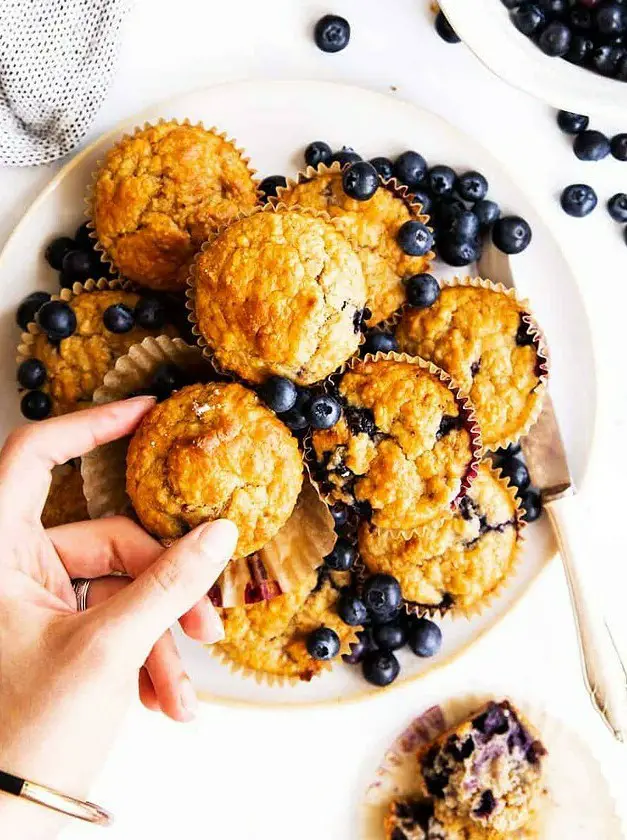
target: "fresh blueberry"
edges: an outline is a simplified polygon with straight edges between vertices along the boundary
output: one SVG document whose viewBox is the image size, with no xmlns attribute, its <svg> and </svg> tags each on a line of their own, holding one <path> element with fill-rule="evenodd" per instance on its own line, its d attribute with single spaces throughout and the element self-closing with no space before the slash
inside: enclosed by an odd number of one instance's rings
<svg viewBox="0 0 627 840">
<path fill-rule="evenodd" d="M 563 59 L 578 66 L 585 66 L 588 62 L 591 56 L 595 46 L 594 41 L 585 35 L 575 34 L 571 40 L 571 44 Z"/>
<path fill-rule="evenodd" d="M 438 625 L 431 621 L 425 618 L 416 618 L 410 625 L 408 636 L 408 644 L 414 654 L 420 657 L 430 657 L 435 655 L 440 650 L 442 639 L 442 634 Z"/>
<path fill-rule="evenodd" d="M 452 220 L 446 232 L 446 238 L 453 242 L 459 243 L 462 242 L 474 242 L 478 237 L 480 230 L 480 225 L 479 220 L 473 212 L 468 210 L 464 210 Z"/>
<path fill-rule="evenodd" d="M 571 135 L 575 135 L 587 129 L 589 124 L 589 117 L 560 109 L 557 113 L 557 122 L 560 129 L 565 133 Z"/>
<path fill-rule="evenodd" d="M 591 62 L 594 69 L 600 74 L 609 77 L 615 76 L 620 61 L 625 55 L 625 51 L 622 47 L 609 44 L 603 44 L 594 49 L 591 56 Z"/>
<path fill-rule="evenodd" d="M 45 392 L 38 390 L 32 390 L 24 394 L 20 404 L 21 412 L 24 417 L 29 420 L 43 420 L 50 414 L 52 406 L 51 399 Z"/>
<path fill-rule="evenodd" d="M 623 237 L 626 244 L 627 244 L 627 225 L 623 230 Z"/>
<path fill-rule="evenodd" d="M 150 393 L 154 394 L 159 402 L 169 398 L 175 390 L 180 389 L 185 383 L 185 378 L 181 369 L 176 365 L 169 363 L 165 363 L 158 366 L 154 373 L 149 389 Z"/>
<path fill-rule="evenodd" d="M 411 276 L 406 282 L 406 289 L 407 299 L 410 305 L 419 308 L 425 308 L 433 305 L 440 295 L 440 288 L 438 282 L 432 275 L 426 273 L 422 273 Z"/>
<path fill-rule="evenodd" d="M 109 306 L 103 313 L 103 323 L 106 329 L 115 334 L 121 334 L 129 332 L 135 326 L 135 322 L 133 310 L 125 304 L 120 303 Z"/>
<path fill-rule="evenodd" d="M 324 626 L 314 630 L 308 637 L 306 644 L 307 650 L 310 656 L 316 660 L 325 661 L 334 659 L 338 654 L 340 650 L 340 641 L 336 632 L 330 628 Z"/>
<path fill-rule="evenodd" d="M 565 24 L 559 21 L 552 21 L 542 32 L 538 40 L 538 45 L 545 54 L 551 57 L 558 57 L 563 56 L 567 53 L 571 43 L 572 37 L 572 33 L 569 27 Z"/>
<path fill-rule="evenodd" d="M 162 328 L 166 322 L 166 309 L 163 303 L 156 298 L 148 297 L 139 300 L 134 309 L 134 316 L 137 323 L 140 327 L 149 330 L 157 330 Z"/>
<path fill-rule="evenodd" d="M 344 587 L 341 592 L 338 601 L 338 614 L 344 623 L 350 626 L 361 626 L 367 623 L 368 619 L 368 615 L 366 607 L 363 602 L 350 587 Z"/>
<path fill-rule="evenodd" d="M 500 209 L 497 203 L 490 200 L 484 199 L 474 204 L 473 211 L 477 218 L 481 229 L 484 230 L 489 228 L 496 222 L 500 215 Z"/>
<path fill-rule="evenodd" d="M 456 178 L 456 173 L 451 167 L 444 165 L 436 165 L 429 170 L 428 175 L 429 188 L 434 197 L 438 198 L 451 195 L 455 186 Z"/>
<path fill-rule="evenodd" d="M 322 430 L 331 428 L 339 421 L 341 414 L 341 408 L 338 402 L 332 397 L 326 394 L 322 394 L 313 398 L 308 404 L 305 416 L 312 428 Z"/>
<path fill-rule="evenodd" d="M 540 495 L 536 490 L 530 489 L 521 494 L 521 503 L 523 510 L 523 518 L 526 522 L 530 523 L 538 519 L 542 512 L 542 500 Z"/>
<path fill-rule="evenodd" d="M 364 657 L 362 666 L 364 678 L 370 683 L 379 687 L 385 687 L 395 681 L 400 672 L 400 665 L 394 653 L 390 652 L 376 650 L 368 653 Z"/>
<path fill-rule="evenodd" d="M 437 32 L 444 41 L 451 44 L 458 43 L 460 42 L 460 38 L 454 30 L 441 10 L 436 16 L 435 21 L 435 27 Z"/>
<path fill-rule="evenodd" d="M 293 382 L 286 378 L 279 376 L 269 376 L 261 386 L 259 390 L 260 396 L 270 409 L 279 414 L 286 412 L 293 408 L 296 402 L 297 396 L 297 388 Z"/>
<path fill-rule="evenodd" d="M 374 574 L 366 580 L 363 590 L 363 599 L 369 612 L 373 618 L 382 621 L 389 620 L 395 616 L 401 606 L 402 598 L 400 586 L 397 580 L 389 574 Z"/>
<path fill-rule="evenodd" d="M 332 151 L 331 147 L 324 141 L 313 141 L 306 147 L 304 155 L 305 162 L 308 166 L 317 167 L 321 164 L 327 164 L 330 162 Z"/>
<path fill-rule="evenodd" d="M 589 32 L 593 27 L 593 17 L 591 9 L 580 6 L 574 6 L 569 10 L 568 18 L 572 28 L 580 32 Z"/>
<path fill-rule="evenodd" d="M 546 21 L 546 15 L 540 7 L 532 3 L 523 3 L 511 12 L 511 19 L 515 27 L 524 35 L 528 37 L 536 33 Z"/>
<path fill-rule="evenodd" d="M 512 458 L 518 455 L 522 450 L 520 443 L 513 443 L 504 448 L 500 448 L 496 450 L 495 455 L 499 458 Z"/>
<path fill-rule="evenodd" d="M 520 490 L 524 490 L 530 485 L 530 478 L 528 470 L 525 464 L 519 458 L 505 459 L 499 466 L 504 476 L 510 480 L 510 483 Z"/>
<path fill-rule="evenodd" d="M 597 196 L 593 188 L 587 185 L 581 184 L 574 184 L 566 187 L 563 191 L 560 198 L 560 202 L 563 210 L 569 215 L 576 217 L 583 217 L 588 215 L 596 208 L 598 201 Z"/>
<path fill-rule="evenodd" d="M 535 0 L 538 4 L 546 13 L 551 19 L 562 18 L 566 15 L 570 5 L 570 0 Z"/>
<path fill-rule="evenodd" d="M 623 193 L 617 193 L 609 199 L 607 206 L 609 214 L 616 222 L 623 223 L 627 223 L 627 194 Z"/>
<path fill-rule="evenodd" d="M 348 164 L 354 163 L 362 160 L 361 156 L 357 153 L 352 148 L 343 146 L 341 150 L 334 152 L 329 162 L 331 164 L 338 161 L 342 167 Z"/>
<path fill-rule="evenodd" d="M 36 321 L 40 328 L 48 337 L 51 341 L 59 341 L 68 337 L 73 334 L 76 329 L 77 324 L 76 315 L 68 303 L 61 301 L 54 301 L 50 300 L 42 305 L 38 311 L 36 317 Z"/>
<path fill-rule="evenodd" d="M 432 209 L 433 201 L 430 195 L 425 191 L 421 189 L 412 190 L 413 199 L 421 206 L 421 211 L 423 214 L 430 215 Z"/>
<path fill-rule="evenodd" d="M 614 136 L 611 140 L 610 147 L 612 156 L 619 161 L 627 161 L 627 133 L 621 133 Z"/>
<path fill-rule="evenodd" d="M 523 218 L 516 216 L 507 216 L 499 219 L 492 228 L 492 239 L 497 248 L 503 252 L 510 255 L 517 254 L 525 250 L 531 242 L 532 236 L 532 232 L 530 226 Z"/>
<path fill-rule="evenodd" d="M 349 23 L 345 18 L 336 15 L 328 14 L 320 18 L 315 25 L 314 32 L 314 40 L 319 49 L 328 53 L 335 53 L 344 49 L 349 43 L 351 31 Z"/>
<path fill-rule="evenodd" d="M 627 52 L 624 57 L 619 61 L 616 71 L 615 78 L 620 81 L 627 82 Z"/>
<path fill-rule="evenodd" d="M 517 345 L 521 347 L 528 346 L 532 346 L 534 343 L 534 334 L 530 331 L 528 322 L 521 317 L 515 338 L 515 340 Z"/>
<path fill-rule="evenodd" d="M 277 196 L 277 192 L 278 188 L 287 186 L 287 179 L 281 175 L 272 175 L 263 179 L 259 185 L 259 189 L 266 199 Z"/>
<path fill-rule="evenodd" d="M 394 166 L 394 175 L 401 183 L 406 185 L 411 189 L 416 188 L 425 181 L 427 170 L 427 163 L 423 156 L 415 151 L 409 150 L 402 153 L 396 160 Z"/>
<path fill-rule="evenodd" d="M 457 267 L 465 266 L 477 261 L 481 253 L 480 243 L 478 241 L 454 242 L 448 239 L 444 239 L 438 242 L 438 253 L 441 259 L 450 266 Z"/>
<path fill-rule="evenodd" d="M 351 198 L 360 201 L 366 201 L 372 198 L 376 192 L 380 183 L 378 174 L 374 166 L 370 163 L 366 161 L 358 161 L 345 169 L 342 175 L 342 183 L 344 192 Z"/>
<path fill-rule="evenodd" d="M 310 393 L 305 389 L 297 389 L 297 394 L 295 403 L 291 409 L 281 414 L 281 419 L 293 432 L 303 432 L 308 426 L 307 411 L 310 400 Z"/>
<path fill-rule="evenodd" d="M 75 232 L 75 239 L 78 249 L 85 251 L 89 253 L 94 249 L 95 240 L 90 235 L 90 230 L 88 226 L 89 222 L 84 222 L 79 226 Z"/>
<path fill-rule="evenodd" d="M 45 251 L 45 259 L 54 270 L 61 271 L 63 260 L 67 253 L 76 249 L 76 243 L 70 237 L 59 237 L 50 242 Z"/>
<path fill-rule="evenodd" d="M 82 283 L 94 274 L 93 267 L 93 258 L 91 254 L 85 251 L 79 250 L 68 251 L 63 259 L 62 264 L 62 280 L 64 285 L 68 284 L 71 285 L 76 282 Z"/>
<path fill-rule="evenodd" d="M 521 1 L 522 0 L 501 0 L 503 6 L 509 10 L 511 10 L 515 8 L 520 5 Z"/>
<path fill-rule="evenodd" d="M 456 190 L 461 198 L 469 202 L 476 202 L 484 199 L 487 194 L 489 185 L 487 180 L 481 173 L 474 171 L 469 171 L 460 176 L 457 180 Z"/>
<path fill-rule="evenodd" d="M 339 502 L 328 508 L 334 520 L 334 526 L 336 530 L 343 528 L 347 523 L 349 519 L 349 509 L 346 504 Z"/>
<path fill-rule="evenodd" d="M 573 147 L 574 152 L 578 159 L 585 161 L 598 161 L 608 156 L 611 150 L 609 141 L 605 135 L 598 131 L 594 130 L 585 130 L 577 135 L 574 140 Z"/>
<path fill-rule="evenodd" d="M 343 572 L 349 571 L 353 567 L 356 557 L 356 549 L 346 540 L 342 539 L 338 539 L 331 553 L 324 558 L 325 564 L 334 571 Z"/>
<path fill-rule="evenodd" d="M 603 35 L 613 36 L 622 34 L 627 27 L 627 19 L 625 10 L 623 5 L 616 2 L 605 2 L 600 4 L 595 13 L 595 23 L 597 31 Z"/>
<path fill-rule="evenodd" d="M 398 343 L 394 335 L 389 333 L 377 332 L 373 332 L 368 335 L 364 344 L 364 352 L 373 354 L 394 352 L 398 352 Z"/>
<path fill-rule="evenodd" d="M 449 230 L 452 222 L 455 219 L 463 212 L 467 209 L 465 205 L 460 199 L 450 196 L 446 196 L 436 201 L 434 211 L 434 217 L 436 221 L 438 231 Z"/>
<path fill-rule="evenodd" d="M 394 176 L 394 168 L 391 160 L 382 156 L 372 158 L 370 162 L 374 167 L 380 177 L 384 181 L 388 181 Z"/>
<path fill-rule="evenodd" d="M 394 651 L 404 647 L 407 642 L 407 630 L 403 623 L 397 622 L 393 622 L 377 625 L 373 629 L 373 637 L 376 644 L 381 650 L 390 651 Z"/>
<path fill-rule="evenodd" d="M 397 240 L 400 247 L 407 254 L 413 256 L 424 256 L 433 248 L 434 240 L 431 230 L 424 224 L 420 222 L 411 220 L 404 223 L 398 231 Z"/>
<path fill-rule="evenodd" d="M 49 301 L 51 296 L 48 292 L 36 291 L 24 298 L 18 307 L 16 314 L 16 321 L 18 325 L 22 330 L 26 330 L 29 323 L 34 321 L 37 313 L 41 306 Z"/>
<path fill-rule="evenodd" d="M 357 633 L 357 642 L 351 644 L 349 653 L 342 656 L 343 661 L 350 665 L 360 664 L 367 653 L 371 651 L 374 647 L 370 632 L 366 630 Z"/>
<path fill-rule="evenodd" d="M 30 390 L 39 388 L 45 383 L 47 376 L 45 365 L 39 359 L 33 358 L 27 358 L 19 365 L 17 373 L 17 381 L 21 387 Z"/>
</svg>

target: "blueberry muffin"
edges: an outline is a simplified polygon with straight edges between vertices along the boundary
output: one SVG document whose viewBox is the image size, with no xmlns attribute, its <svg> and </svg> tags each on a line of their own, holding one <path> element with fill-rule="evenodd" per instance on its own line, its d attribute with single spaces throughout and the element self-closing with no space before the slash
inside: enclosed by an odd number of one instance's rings
<svg viewBox="0 0 627 840">
<path fill-rule="evenodd" d="M 319 381 L 331 373 L 355 352 L 360 341 L 363 310 L 365 303 L 365 285 L 360 261 L 348 242 L 327 220 L 307 213 L 281 210 L 258 212 L 232 224 L 196 259 L 193 270 L 194 319 L 200 334 L 221 366 L 256 384 L 271 374 L 284 376 L 304 385 Z"/>
<path fill-rule="evenodd" d="M 201 523 L 227 517 L 237 525 L 240 534 L 234 557 L 246 556 L 263 547 L 278 531 L 291 515 L 302 485 L 302 459 L 296 440 L 284 424 L 249 390 L 238 384 L 213 382 L 184 387 L 156 406 L 143 420 L 130 442 L 127 457 L 127 491 L 138 517 L 147 530 L 161 539 L 176 539 Z"/>
<path fill-rule="evenodd" d="M 370 572 L 391 574 L 399 581 L 404 599 L 427 609 L 468 613 L 475 611 L 498 589 L 514 570 L 520 542 L 521 521 L 515 492 L 485 462 L 479 466 L 476 478 L 456 511 L 449 511 L 421 526 L 410 536 L 394 531 L 378 529 L 367 523 L 362 524 L 359 533 L 359 548 L 362 559 Z"/>
<path fill-rule="evenodd" d="M 154 289 L 183 290 L 186 283 L 185 264 L 215 228 L 229 222 L 241 212 L 252 209 L 257 201 L 256 185 L 246 160 L 232 142 L 217 133 L 196 125 L 162 122 L 124 137 L 110 150 L 95 176 L 92 198 L 92 223 L 99 243 L 106 257 L 124 277 Z"/>
<path fill-rule="evenodd" d="M 385 358 L 355 362 L 339 380 L 337 395 L 342 407 L 341 417 L 334 427 L 328 430 L 313 432 L 311 440 L 312 472 L 326 498 L 333 503 L 343 503 L 355 508 L 378 528 L 413 530 L 446 511 L 465 491 L 467 482 L 474 474 L 477 452 L 476 441 L 469 431 L 470 420 L 465 407 L 452 389 L 433 371 L 418 361 L 390 355 Z"/>
<path fill-rule="evenodd" d="M 508 835 L 530 823 L 538 800 L 543 790 L 543 760 L 546 750 L 529 724 L 508 701 L 490 702 L 470 719 L 444 733 L 434 743 L 423 748 L 418 756 L 422 784 L 425 794 L 433 798 L 435 819 L 445 818 L 450 814 L 458 818 L 471 821 L 478 826 Z"/>
<path fill-rule="evenodd" d="M 323 566 L 319 571 L 312 570 L 289 592 L 278 597 L 249 606 L 221 611 L 225 632 L 225 640 L 217 646 L 226 659 L 247 669 L 282 678 L 309 681 L 324 669 L 325 663 L 311 657 L 307 649 L 307 640 L 311 633 L 321 627 L 327 627 L 336 633 L 340 641 L 340 655 L 349 652 L 351 642 L 355 641 L 356 628 L 344 624 L 337 614 L 336 605 L 341 587 L 348 584 L 350 577 L 349 573 L 327 572 Z"/>
<path fill-rule="evenodd" d="M 416 798 L 404 798 L 391 801 L 384 822 L 384 840 L 505 840 L 504 835 L 491 829 L 480 826 L 468 819 L 460 818 L 451 813 L 441 813 L 436 819 L 432 800 Z M 518 831 L 514 834 L 507 834 L 508 840 L 521 840 L 532 836 Z"/>
<path fill-rule="evenodd" d="M 38 326 L 31 325 L 31 332 L 23 335 L 19 353 L 18 382 L 24 387 L 43 391 L 50 399 L 49 414 L 61 415 L 90 405 L 95 390 L 101 385 L 105 375 L 113 366 L 118 358 L 127 353 L 130 347 L 147 337 L 161 334 L 176 335 L 177 329 L 166 321 L 166 312 L 153 330 L 140 326 L 144 321 L 140 304 L 154 301 L 133 292 L 117 288 L 85 291 L 73 297 L 67 294 L 68 300 L 52 301 L 44 306 L 38 314 Z M 30 379 L 34 372 L 42 380 Z"/>
<path fill-rule="evenodd" d="M 69 463 L 53 468 L 51 476 L 51 483 L 41 519 L 43 527 L 47 529 L 89 519 L 86 500 L 83 491 L 83 481 L 78 464 L 74 462 Z"/>
<path fill-rule="evenodd" d="M 323 166 L 318 173 L 310 177 L 303 176 L 300 183 L 278 190 L 278 200 L 289 206 L 296 205 L 328 213 L 333 219 L 336 226 L 350 242 L 360 259 L 366 284 L 366 305 L 372 313 L 366 324 L 372 326 L 386 319 L 405 302 L 404 278 L 428 271 L 433 255 L 413 256 L 406 254 L 397 242 L 398 231 L 406 221 L 414 219 L 426 222 L 428 217 L 419 215 L 419 205 L 411 204 L 410 199 L 392 186 L 379 188 L 371 199 L 360 201 L 350 198 L 343 190 L 341 172 L 339 166 L 330 170 Z"/>
<path fill-rule="evenodd" d="M 484 445 L 490 449 L 495 449 L 514 441 L 527 431 L 538 416 L 546 388 L 547 366 L 546 350 L 537 332 L 530 332 L 531 317 L 523 305 L 503 290 L 485 283 L 481 285 L 466 285 L 472 281 L 467 280 L 462 284 L 444 287 L 434 305 L 423 309 L 407 307 L 398 326 L 396 336 L 401 350 L 427 359 L 446 370 L 465 392 L 470 395 L 482 433 Z"/>
</svg>

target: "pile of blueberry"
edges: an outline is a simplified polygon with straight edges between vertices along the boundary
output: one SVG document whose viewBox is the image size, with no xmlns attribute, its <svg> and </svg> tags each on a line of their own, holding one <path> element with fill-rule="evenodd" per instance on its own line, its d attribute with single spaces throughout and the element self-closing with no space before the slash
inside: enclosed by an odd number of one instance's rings
<svg viewBox="0 0 627 840">
<path fill-rule="evenodd" d="M 526 522 L 530 523 L 538 519 L 542 512 L 542 501 L 540 493 L 530 486 L 530 476 L 524 461 L 520 444 L 510 444 L 507 448 L 498 450 L 491 456 L 494 464 L 508 480 L 515 489 L 523 510 L 523 518 Z"/>
<path fill-rule="evenodd" d="M 45 258 L 51 267 L 60 273 L 59 280 L 61 288 L 71 288 L 75 282 L 83 283 L 90 278 L 110 277 L 107 266 L 101 262 L 100 256 L 94 249 L 95 242 L 89 235 L 88 223 L 83 223 L 78 227 L 73 238 L 65 236 L 59 237 L 50 242 L 45 252 Z"/>
<path fill-rule="evenodd" d="M 571 63 L 616 80 L 627 81 L 627 7 L 622 0 L 530 0 L 501 0 L 510 11 L 510 17 L 515 27 L 524 35 L 528 37 L 548 56 L 563 58 Z"/>
</svg>

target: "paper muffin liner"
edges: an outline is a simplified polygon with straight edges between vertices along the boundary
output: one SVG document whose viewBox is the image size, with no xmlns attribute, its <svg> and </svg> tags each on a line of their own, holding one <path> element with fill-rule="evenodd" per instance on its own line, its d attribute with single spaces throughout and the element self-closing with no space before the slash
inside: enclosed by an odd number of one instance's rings
<svg viewBox="0 0 627 840">
<path fill-rule="evenodd" d="M 229 137 L 227 133 L 220 131 L 215 125 L 207 129 L 202 121 L 193 123 L 187 118 L 182 120 L 161 118 L 154 123 L 147 121 L 142 125 L 138 125 L 118 138 L 107 150 L 104 157 L 98 159 L 90 177 L 86 191 L 84 211 L 90 236 L 94 244 L 94 250 L 99 256 L 102 263 L 107 266 L 111 273 L 120 276 L 120 272 L 104 246 L 100 243 L 95 228 L 93 206 L 95 186 L 99 174 L 109 151 L 123 141 L 133 137 L 146 130 L 165 124 L 174 124 L 178 126 L 191 126 L 202 129 L 224 141 L 230 144 L 239 155 L 242 161 L 246 166 L 253 182 L 256 186 L 258 200 L 262 200 L 262 194 L 259 188 L 259 183 L 256 170 L 252 168 L 250 159 L 245 153 L 244 149 L 237 144 L 234 138 Z"/>
<path fill-rule="evenodd" d="M 572 730 L 540 706 L 511 701 L 536 731 L 549 752 L 542 761 L 547 792 L 540 800 L 536 817 L 521 838 L 568 838 L 572 840 L 588 840 L 592 837 L 608 840 L 625 840 L 614 799 L 597 760 L 587 744 Z M 448 729 L 472 715 L 493 697 L 485 695 L 468 695 L 449 700 L 430 708 L 413 720 L 393 742 L 376 768 L 366 789 L 359 813 L 361 840 L 385 840 L 383 824 L 390 802 L 398 798 L 423 798 L 418 783 L 417 751 Z"/>
<path fill-rule="evenodd" d="M 205 241 L 191 262 L 187 281 L 186 300 L 189 321 L 193 335 L 204 356 L 216 372 L 222 375 L 245 384 L 246 380 L 223 366 L 205 340 L 199 328 L 196 316 L 196 288 L 195 279 L 197 263 L 201 255 L 210 248 L 213 244 L 232 224 L 260 213 L 277 213 L 289 211 L 311 216 L 333 224 L 333 219 L 325 212 L 296 205 L 289 207 L 281 203 L 273 204 L 268 202 L 249 211 L 243 212 L 230 222 L 216 228 L 215 232 Z M 366 340 L 362 329 L 358 343 L 356 353 Z M 312 385 L 302 387 L 314 387 Z"/>
<path fill-rule="evenodd" d="M 534 390 L 539 396 L 526 421 L 516 433 L 508 436 L 504 436 L 495 443 L 488 445 L 484 443 L 485 450 L 494 451 L 517 442 L 529 432 L 539 418 L 542 408 L 544 396 L 547 390 L 550 370 L 550 354 L 545 335 L 532 313 L 528 298 L 519 297 L 516 288 L 508 288 L 501 284 L 479 277 L 464 276 L 440 282 L 441 289 L 456 287 L 468 287 L 485 289 L 505 295 L 513 301 L 527 313 L 521 319 L 527 326 L 537 353 L 537 363 L 536 372 L 540 381 Z M 407 303 L 385 322 L 387 330 L 394 331 L 399 324 L 405 311 L 411 307 Z"/>
<path fill-rule="evenodd" d="M 321 565 L 325 556 L 332 550 L 336 540 L 332 516 L 306 481 L 291 517 L 274 538 L 258 553 L 231 561 L 209 594 L 215 604 L 224 607 L 232 607 L 269 599 L 289 590 L 311 570 Z M 94 393 L 94 403 L 101 404 L 123 399 L 146 386 L 159 365 L 170 362 L 185 370 L 198 370 L 199 379 L 211 378 L 212 371 L 205 361 L 199 348 L 186 344 L 182 339 L 161 336 L 145 338 L 141 343 L 132 346 L 127 354 L 119 358 L 114 367 L 106 374 L 103 385 Z M 129 437 L 100 446 L 83 457 L 82 468 L 84 491 L 91 519 L 119 514 L 136 517 L 126 490 L 126 459 Z"/>
</svg>

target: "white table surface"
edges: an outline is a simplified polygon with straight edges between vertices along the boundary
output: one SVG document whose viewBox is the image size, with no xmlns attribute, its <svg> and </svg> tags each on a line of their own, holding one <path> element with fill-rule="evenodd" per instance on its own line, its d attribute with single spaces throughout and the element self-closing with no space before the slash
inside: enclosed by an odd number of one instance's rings
<svg viewBox="0 0 627 840">
<path fill-rule="evenodd" d="M 388 92 L 439 112 L 490 147 L 549 210 L 555 233 L 576 269 L 593 328 L 599 372 L 599 414 L 597 442 L 586 482 L 579 498 L 590 544 L 590 562 L 626 655 L 627 623 L 623 601 L 627 583 L 627 564 L 623 536 L 627 390 L 625 384 L 624 342 L 627 329 L 627 246 L 603 206 L 610 194 L 627 190 L 627 166 L 611 159 L 594 165 L 578 162 L 555 124 L 552 110 L 497 81 L 462 45 L 448 46 L 433 33 L 427 0 L 336 0 L 331 8 L 314 0 L 232 0 L 222 3 L 199 0 L 139 0 L 127 23 L 116 82 L 85 142 L 152 103 L 188 89 L 239 78 L 336 79 Z M 623 815 L 627 817 L 627 748 L 615 743 L 592 710 L 581 680 L 575 636 L 563 573 L 557 560 L 502 625 L 459 661 L 425 680 L 378 696 L 364 704 L 333 708 L 279 711 L 204 706 L 193 724 L 178 725 L 134 707 L 92 796 L 112 810 L 118 819 L 106 835 L 113 840 L 175 837 L 292 840 L 346 840 L 357 836 L 356 815 L 364 785 L 384 747 L 412 716 L 443 697 L 486 689 L 546 705 L 587 738 L 604 767 Z M 4 240 L 33 198 L 61 164 L 35 169 L 0 171 L 0 243 Z M 354 27 L 351 44 L 334 57 L 317 51 L 310 36 L 312 22 L 328 11 L 344 14 Z M 590 219 L 575 220 L 564 215 L 555 199 L 564 185 L 582 180 L 596 187 L 601 205 Z M 68 840 L 95 837 L 99 830 L 74 824 L 63 834 Z M 596 126 L 608 132 L 627 130 L 627 114 L 623 124 Z"/>
</svg>

